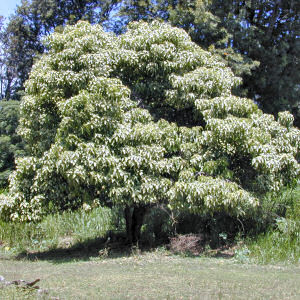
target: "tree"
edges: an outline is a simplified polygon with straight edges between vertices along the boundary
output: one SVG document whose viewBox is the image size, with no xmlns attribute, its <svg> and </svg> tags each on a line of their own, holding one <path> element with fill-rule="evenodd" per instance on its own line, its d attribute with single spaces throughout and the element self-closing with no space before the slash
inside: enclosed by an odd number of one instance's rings
<svg viewBox="0 0 300 300">
<path fill-rule="evenodd" d="M 14 69 L 9 65 L 8 60 L 8 59 L 5 36 L 5 32 L 3 24 L 3 20 L 4 18 L 0 16 L 0 99 L 6 98 L 8 99 L 10 98 L 10 94 L 11 86 L 13 85 L 14 81 Z"/>
<path fill-rule="evenodd" d="M 8 178 L 12 171 L 15 167 L 15 158 L 25 155 L 24 149 L 24 145 L 20 137 L 16 132 L 18 124 L 19 116 L 19 102 L 15 101 L 6 101 L 2 100 L 0 103 L 0 187 L 2 188 L 8 186 Z"/>
<path fill-rule="evenodd" d="M 218 21 L 217 28 L 218 32 L 222 32 L 222 29 L 226 29 L 228 40 L 224 39 L 214 40 L 214 45 L 217 41 L 217 48 L 224 48 L 229 45 L 238 53 L 246 56 L 254 61 L 259 61 L 260 65 L 255 72 L 243 74 L 243 85 L 246 90 L 248 96 L 260 104 L 261 108 L 266 112 L 276 115 L 280 110 L 287 110 L 293 112 L 297 126 L 299 126 L 299 52 L 299 14 L 300 6 L 298 2 L 293 0 L 283 1 L 274 0 L 270 1 L 260 0 L 237 1 L 221 0 L 212 0 L 214 1 L 199 1 L 201 2 L 210 2 L 207 6 L 208 11 L 213 13 Z M 198 10 L 193 12 L 197 16 Z M 210 37 L 204 33 L 203 37 Z M 194 32 L 198 30 L 190 30 Z"/>
<path fill-rule="evenodd" d="M 9 195 L 0 197 L 0 214 L 3 218 L 18 221 L 38 221 L 44 214 L 66 209 L 75 209 L 86 203 L 99 201 L 104 205 L 117 205 L 124 208 L 129 242 L 137 242 L 145 211 L 154 204 L 162 203 L 172 208 L 201 212 L 225 211 L 234 216 L 249 213 L 258 203 L 258 197 L 268 191 L 278 191 L 282 186 L 292 184 L 299 176 L 299 130 L 292 127 L 293 117 L 288 112 L 281 113 L 277 122 L 272 116 L 263 114 L 251 100 L 232 96 L 231 89 L 241 81 L 215 56 L 196 45 L 184 31 L 159 22 L 149 24 L 142 22 L 132 22 L 126 33 L 118 37 L 105 32 L 99 25 L 92 26 L 84 22 L 80 22 L 73 26 L 67 26 L 62 33 L 55 32 L 47 40 L 48 51 L 34 66 L 26 85 L 26 95 L 21 105 L 20 134 L 28 142 L 31 155 L 18 160 L 17 168 L 11 177 Z"/>
<path fill-rule="evenodd" d="M 241 68 L 241 60 L 231 56 L 234 52 L 246 59 L 245 66 L 251 66 L 251 60 L 260 62 L 254 72 L 247 71 L 239 75 L 243 76 L 243 86 L 247 92 L 247 96 L 258 102 L 264 111 L 275 115 L 282 110 L 288 110 L 294 114 L 296 126 L 300 126 L 299 109 L 299 81 L 299 52 L 299 16 L 300 6 L 298 1 L 280 1 L 276 0 L 270 1 L 261 0 L 241 1 L 215 0 L 213 1 L 191 1 L 196 3 L 202 2 L 210 2 L 206 7 L 206 13 L 213 13 L 216 27 L 211 26 L 211 19 L 203 19 L 199 9 L 195 8 L 190 14 L 194 16 L 195 21 L 190 23 L 189 30 L 194 41 L 203 46 L 209 41 L 221 50 L 227 48 L 229 44 L 235 52 L 225 50 L 225 59 L 229 60 L 230 66 L 235 68 L 236 61 Z M 170 18 L 173 25 L 180 24 L 175 18 L 180 16 L 179 7 L 176 12 L 171 13 Z M 200 27 L 208 29 L 204 32 Z M 199 20 L 203 22 L 199 24 Z"/>
<path fill-rule="evenodd" d="M 3 57 L 4 55 L 2 47 L 0 49 L 0 99 L 4 98 L 3 97 L 3 93 L 4 77 L 4 57 Z M 0 16 L 0 46 L 1 44 L 2 36 L 3 18 L 4 17 Z"/>
<path fill-rule="evenodd" d="M 172 0 L 150 1 L 129 1 L 122 7 L 123 15 L 127 16 L 127 20 L 149 20 L 159 17 L 169 22 L 173 25 L 184 29 L 191 36 L 193 41 L 202 47 L 220 55 L 236 75 L 243 77 L 243 86 L 233 92 L 237 95 L 247 96 L 258 103 L 264 111 L 275 115 L 282 110 L 288 110 L 294 114 L 296 126 L 300 126 L 299 98 L 300 94 L 299 84 L 300 80 L 299 63 L 299 38 L 300 6 L 299 1 L 261 0 L 234 1 L 230 0 L 194 0 L 182 1 Z"/>
<path fill-rule="evenodd" d="M 94 0 L 69 0 L 65 1 L 57 0 L 34 0 L 30 1 L 23 1 L 21 5 L 17 7 L 15 14 L 12 15 L 6 27 L 3 31 L 3 36 L 2 40 L 6 55 L 6 60 L 5 62 L 7 70 L 12 70 L 6 84 L 6 98 L 8 99 L 12 96 L 19 99 L 18 91 L 22 91 L 24 83 L 27 79 L 32 66 L 35 60 L 43 53 L 45 49 L 42 42 L 43 37 L 57 29 L 67 24 L 74 24 L 80 20 L 85 20 L 94 23 L 101 23 L 105 22 L 118 2 L 118 0 L 108 0 L 104 1 Z"/>
</svg>

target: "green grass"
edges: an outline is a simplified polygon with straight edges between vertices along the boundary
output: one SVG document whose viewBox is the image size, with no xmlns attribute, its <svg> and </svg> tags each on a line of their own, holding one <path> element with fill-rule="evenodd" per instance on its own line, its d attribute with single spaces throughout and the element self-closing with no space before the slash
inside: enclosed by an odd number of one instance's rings
<svg viewBox="0 0 300 300">
<path fill-rule="evenodd" d="M 63 248 L 67 248 L 79 243 L 89 240 L 104 237 L 108 230 L 115 229 L 115 222 L 117 217 L 117 213 L 108 208 L 97 207 L 89 211 L 79 210 L 75 212 L 69 212 L 67 211 L 61 214 L 50 215 L 44 218 L 42 222 L 37 224 L 31 223 L 22 224 L 18 223 L 7 223 L 0 220 L 0 241 L 7 247 L 11 249 L 15 254 L 24 251 L 46 251 L 50 249 Z"/>
<path fill-rule="evenodd" d="M 286 212 L 285 217 L 276 218 L 276 224 L 265 233 L 247 242 L 248 253 L 249 257 L 260 263 L 277 263 L 279 262 L 299 264 L 300 262 L 300 185 L 298 185 L 296 189 L 288 191 L 282 195 L 278 202 L 286 203 Z"/>
<path fill-rule="evenodd" d="M 35 261 L 21 260 L 22 261 L 2 259 L 0 266 L 0 273 L 8 280 L 22 279 L 30 281 L 40 277 L 40 287 L 49 291 L 49 296 L 61 299 L 300 299 L 300 268 L 293 266 L 266 266 L 250 264 L 238 264 L 235 259 L 199 258 L 187 258 L 171 255 L 166 251 L 154 251 L 156 252 L 134 253 L 129 256 L 125 255 L 102 257 L 91 257 L 87 260 L 69 260 L 49 258 Z M 0 289 L 0 299 L 24 299 L 16 289 Z M 35 299 L 34 292 L 29 299 Z"/>
<path fill-rule="evenodd" d="M 42 298 L 38 298 L 37 293 L 35 290 L 25 290 L 16 288 L 13 286 L 9 286 L 4 289 L 0 289 L 0 299 L 11 300 L 21 299 L 23 300 L 42 299 L 44 299 Z M 43 298 L 45 299 L 47 299 L 47 298 Z"/>
<path fill-rule="evenodd" d="M 270 263 L 276 263 L 280 262 L 296 264 L 300 264 L 300 237 L 299 232 L 297 237 L 292 239 L 288 236 L 280 232 L 276 231 L 271 231 L 261 236 L 253 242 L 249 243 L 248 250 L 249 248 L 249 257 L 254 258 L 257 262 L 265 264 Z"/>
<path fill-rule="evenodd" d="M 235 258 L 230 259 L 205 257 L 185 257 L 172 254 L 163 248 L 154 251 L 133 249 L 124 246 L 121 234 L 115 241 L 114 234 L 108 243 L 107 231 L 124 230 L 124 225 L 120 219 L 119 211 L 100 207 L 87 211 L 81 210 L 48 216 L 39 224 L 19 224 L 0 222 L 0 274 L 10 281 L 22 279 L 30 282 L 40 277 L 39 287 L 48 290 L 49 294 L 37 297 L 37 293 L 34 289 L 28 291 L 13 287 L 0 288 L 0 299 L 50 299 L 54 297 L 61 299 L 300 299 L 300 202 L 300 191 L 299 187 L 292 193 L 284 194 L 285 199 L 278 199 L 283 203 L 290 203 L 285 218 L 279 218 L 276 226 L 265 234 L 243 244 L 244 246 L 237 249 Z"/>
</svg>

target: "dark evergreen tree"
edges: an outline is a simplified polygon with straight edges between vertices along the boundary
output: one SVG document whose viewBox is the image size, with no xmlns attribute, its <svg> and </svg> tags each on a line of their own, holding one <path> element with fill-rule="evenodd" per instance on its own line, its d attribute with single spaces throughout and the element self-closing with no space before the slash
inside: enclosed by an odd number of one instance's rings
<svg viewBox="0 0 300 300">
<path fill-rule="evenodd" d="M 300 2 L 291 0 L 284 1 L 276 0 L 258 0 L 244 1 L 215 0 L 211 1 L 186 1 L 190 4 L 185 13 L 194 17 L 187 22 L 188 29 L 194 41 L 206 47 L 211 43 L 218 49 L 230 48 L 236 53 L 242 55 L 244 64 L 239 62 L 227 49 L 224 53 L 226 59 L 235 63 L 229 62 L 236 74 L 238 69 L 242 70 L 246 66 L 251 66 L 249 58 L 260 63 L 253 73 L 245 70 L 241 74 L 244 82 L 243 87 L 247 90 L 247 95 L 260 104 L 264 111 L 275 114 L 282 110 L 288 110 L 293 112 L 296 125 L 300 126 L 300 66 L 299 62 L 300 56 L 300 43 L 299 39 L 300 33 Z M 179 5 L 170 12 L 170 20 L 175 25 L 182 20 L 183 5 Z M 206 2 L 206 9 L 200 9 Z"/>
<path fill-rule="evenodd" d="M 0 187 L 5 187 L 8 183 L 8 177 L 15 166 L 15 158 L 19 157 L 24 155 L 24 144 L 19 135 L 15 132 L 19 122 L 19 101 L 5 101 L 1 100 L 0 103 Z"/>
</svg>

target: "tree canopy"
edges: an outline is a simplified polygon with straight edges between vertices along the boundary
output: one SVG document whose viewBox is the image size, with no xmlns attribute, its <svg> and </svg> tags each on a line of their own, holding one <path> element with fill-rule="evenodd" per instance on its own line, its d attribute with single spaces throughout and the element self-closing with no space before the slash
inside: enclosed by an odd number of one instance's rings
<svg viewBox="0 0 300 300">
<path fill-rule="evenodd" d="M 245 214 L 258 205 L 258 197 L 268 191 L 277 191 L 283 186 L 291 184 L 299 178 L 299 158 L 300 136 L 299 130 L 293 127 L 293 116 L 287 112 L 280 113 L 277 121 L 270 115 L 264 114 L 252 100 L 233 96 L 231 90 L 241 82 L 220 59 L 196 45 L 185 31 L 161 22 L 156 21 L 151 23 L 131 22 L 126 33 L 118 36 L 105 32 L 101 26 L 80 22 L 73 26 L 67 26 L 63 32 L 55 32 L 47 38 L 47 51 L 34 66 L 26 85 L 26 94 L 22 102 L 19 132 L 30 147 L 30 156 L 17 160 L 17 168 L 11 177 L 9 195 L 0 197 L 0 215 L 4 218 L 19 221 L 37 221 L 43 215 L 54 211 L 80 207 L 84 203 L 99 202 L 104 205 L 117 205 L 126 209 L 129 239 L 137 240 L 140 223 L 139 218 L 149 206 L 163 202 L 171 208 L 200 212 L 226 211 L 233 215 Z"/>
<path fill-rule="evenodd" d="M 128 21 L 146 20 L 150 21 L 156 18 L 160 18 L 169 22 L 174 26 L 182 28 L 191 36 L 192 40 L 200 46 L 222 56 L 224 60 L 232 69 L 236 75 L 243 77 L 243 85 L 236 93 L 250 98 L 256 101 L 265 112 L 276 114 L 282 110 L 288 110 L 293 113 L 297 126 L 300 127 L 300 91 L 299 87 L 300 77 L 299 50 L 300 20 L 300 2 L 292 0 L 283 1 L 273 0 L 249 0 L 245 1 L 233 0 L 189 0 L 185 1 L 171 0 L 146 1 L 128 0 L 121 8 L 124 19 Z"/>
</svg>

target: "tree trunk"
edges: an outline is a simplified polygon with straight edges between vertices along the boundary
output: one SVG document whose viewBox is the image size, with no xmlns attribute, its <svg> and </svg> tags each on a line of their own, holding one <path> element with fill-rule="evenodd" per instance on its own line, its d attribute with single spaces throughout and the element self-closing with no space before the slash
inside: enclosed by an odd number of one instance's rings
<svg viewBox="0 0 300 300">
<path fill-rule="evenodd" d="M 7 80 L 6 88 L 5 90 L 4 97 L 6 100 L 10 100 L 11 94 L 11 88 L 12 80 L 13 79 L 9 78 Z"/>
<path fill-rule="evenodd" d="M 140 236 L 141 232 L 141 228 L 143 224 L 144 217 L 147 211 L 147 207 L 145 206 L 136 206 L 132 207 L 126 206 L 124 213 L 126 221 L 126 230 L 128 243 L 133 244 L 138 243 Z"/>
<path fill-rule="evenodd" d="M 124 214 L 126 222 L 126 230 L 127 240 L 129 244 L 132 244 L 133 239 L 132 234 L 132 217 L 133 211 L 131 207 L 127 206 L 126 207 L 124 211 Z"/>
</svg>

